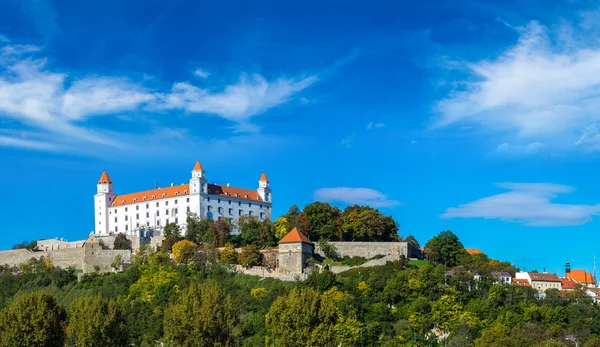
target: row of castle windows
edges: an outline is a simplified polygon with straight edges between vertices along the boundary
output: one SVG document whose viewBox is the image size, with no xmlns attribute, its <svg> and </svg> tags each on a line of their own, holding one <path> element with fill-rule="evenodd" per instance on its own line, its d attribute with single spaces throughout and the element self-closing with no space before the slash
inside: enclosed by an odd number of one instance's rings
<svg viewBox="0 0 600 347">
<path fill-rule="evenodd" d="M 224 214 L 224 208 L 219 206 L 217 210 L 219 214 Z M 234 214 L 234 210 L 233 208 L 229 208 L 228 212 L 230 216 L 233 216 Z M 243 216 L 244 215 L 244 211 L 241 209 L 239 209 L 238 214 L 239 216 Z M 212 211 L 212 207 L 208 205 L 207 209 L 208 213 Z M 262 211 L 260 214 L 260 218 L 262 219 L 264 218 L 264 214 Z M 253 216 L 253 211 L 249 211 L 248 214 L 249 216 Z M 261 207 L 262 209 L 262 204 Z"/>
<path fill-rule="evenodd" d="M 161 226 L 160 220 L 157 220 L 156 222 L 156 226 L 159 227 Z M 150 226 L 150 222 L 148 220 L 146 223 L 146 227 L 148 227 Z M 140 223 L 138 221 L 136 224 L 136 228 L 138 228 L 140 227 Z M 178 218 L 175 218 L 174 224 L 178 224 Z M 128 225 L 125 225 L 125 231 L 129 231 Z M 115 232 L 118 232 L 118 226 L 115 226 Z M 165 224 L 169 224 L 169 219 L 167 219 Z"/>
</svg>

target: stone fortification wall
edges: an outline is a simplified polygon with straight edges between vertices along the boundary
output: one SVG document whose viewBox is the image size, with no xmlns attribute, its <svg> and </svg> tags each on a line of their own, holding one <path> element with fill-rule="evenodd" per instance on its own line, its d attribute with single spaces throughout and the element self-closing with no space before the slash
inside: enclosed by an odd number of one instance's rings
<svg viewBox="0 0 600 347">
<path fill-rule="evenodd" d="M 377 256 L 394 256 L 399 257 L 401 254 L 408 258 L 420 258 L 420 251 L 406 242 L 329 242 L 336 247 L 340 256 L 371 258 Z M 315 253 L 324 256 L 323 252 L 317 245 L 315 248 Z"/>
<path fill-rule="evenodd" d="M 40 251 L 49 251 L 63 249 L 79 248 L 83 247 L 85 240 L 81 240 L 69 242 L 64 240 L 56 239 L 51 239 L 47 240 L 41 240 L 37 241 L 37 249 Z"/>
<path fill-rule="evenodd" d="M 0 265 L 17 266 L 28 261 L 32 258 L 40 259 L 43 256 L 52 260 L 53 264 L 62 268 L 73 267 L 80 269 L 82 268 L 83 256 L 83 248 L 70 248 L 44 252 L 33 252 L 25 249 L 2 251 L 0 253 Z"/>
<path fill-rule="evenodd" d="M 84 273 L 93 272 L 97 269 L 101 272 L 107 272 L 114 271 L 112 265 L 117 255 L 121 255 L 124 265 L 131 264 L 132 262 L 133 255 L 132 251 L 128 250 L 99 250 L 92 252 L 86 252 L 85 256 L 82 255 L 83 262 L 82 263 L 82 268 Z"/>
</svg>

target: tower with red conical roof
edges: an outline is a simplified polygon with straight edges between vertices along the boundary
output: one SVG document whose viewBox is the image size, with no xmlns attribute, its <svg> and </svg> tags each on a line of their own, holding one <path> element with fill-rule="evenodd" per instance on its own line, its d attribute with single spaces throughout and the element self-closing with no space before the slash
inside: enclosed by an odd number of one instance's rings
<svg viewBox="0 0 600 347">
<path fill-rule="evenodd" d="M 259 186 L 257 190 L 257 191 L 264 202 L 272 202 L 271 190 L 270 186 L 270 182 L 265 172 L 263 172 L 259 180 Z"/>
<path fill-rule="evenodd" d="M 97 184 L 97 192 L 94 196 L 95 234 L 100 234 L 107 235 L 109 232 L 109 226 L 108 211 L 109 207 L 113 202 L 117 194 L 114 194 L 113 183 L 106 170 L 104 169 Z"/>
<path fill-rule="evenodd" d="M 279 242 L 279 266 L 280 272 L 286 274 L 299 275 L 305 273 L 305 269 L 307 265 L 307 260 L 314 254 L 314 246 L 310 240 L 300 231 L 296 228 L 293 228 L 290 232 L 283 237 Z"/>
</svg>

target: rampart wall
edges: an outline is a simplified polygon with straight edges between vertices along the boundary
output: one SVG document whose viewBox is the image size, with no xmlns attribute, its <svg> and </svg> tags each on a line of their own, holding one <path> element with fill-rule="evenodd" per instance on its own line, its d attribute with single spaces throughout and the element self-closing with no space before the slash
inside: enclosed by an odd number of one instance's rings
<svg viewBox="0 0 600 347">
<path fill-rule="evenodd" d="M 409 258 L 419 258 L 419 250 L 405 242 L 330 242 L 330 244 L 336 247 L 340 256 L 372 258 L 376 256 L 399 256 L 403 255 Z M 324 256 L 323 251 L 317 246 L 315 246 L 315 253 Z"/>
</svg>

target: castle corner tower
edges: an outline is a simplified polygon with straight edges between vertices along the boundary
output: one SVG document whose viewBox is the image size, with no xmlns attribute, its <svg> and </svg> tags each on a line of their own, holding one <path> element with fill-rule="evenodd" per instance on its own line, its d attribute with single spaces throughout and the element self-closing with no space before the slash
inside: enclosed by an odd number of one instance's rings
<svg viewBox="0 0 600 347">
<path fill-rule="evenodd" d="M 116 196 L 113 189 L 113 183 L 106 170 L 104 170 L 97 184 L 97 192 L 94 196 L 95 234 L 108 234 L 109 228 L 108 208 L 113 202 Z"/>
</svg>

